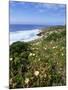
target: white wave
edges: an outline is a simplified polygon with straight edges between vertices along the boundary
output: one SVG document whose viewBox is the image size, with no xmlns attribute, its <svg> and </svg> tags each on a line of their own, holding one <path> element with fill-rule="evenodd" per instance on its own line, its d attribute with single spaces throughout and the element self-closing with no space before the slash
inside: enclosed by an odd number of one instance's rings
<svg viewBox="0 0 68 90">
<path fill-rule="evenodd" d="M 26 42 L 37 39 L 39 36 L 36 35 L 38 34 L 40 30 L 38 29 L 34 29 L 32 30 L 25 30 L 21 31 L 23 30 L 20 31 L 10 32 L 10 44 L 12 44 L 14 42 L 18 41 L 22 41 Z"/>
</svg>

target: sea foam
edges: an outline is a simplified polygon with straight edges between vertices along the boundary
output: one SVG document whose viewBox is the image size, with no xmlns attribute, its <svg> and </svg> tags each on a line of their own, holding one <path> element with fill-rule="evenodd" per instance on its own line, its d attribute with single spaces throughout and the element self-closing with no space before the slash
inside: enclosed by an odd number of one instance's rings
<svg viewBox="0 0 68 90">
<path fill-rule="evenodd" d="M 34 29 L 32 30 L 21 30 L 13 32 L 10 32 L 10 44 L 12 44 L 14 42 L 18 41 L 22 41 L 26 42 L 34 40 L 40 37 L 36 35 L 41 31 L 38 29 Z"/>
</svg>

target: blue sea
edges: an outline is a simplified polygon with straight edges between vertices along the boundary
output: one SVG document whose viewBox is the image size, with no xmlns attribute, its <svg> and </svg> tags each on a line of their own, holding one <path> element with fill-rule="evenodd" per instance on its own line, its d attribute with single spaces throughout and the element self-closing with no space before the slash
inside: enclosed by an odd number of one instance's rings
<svg viewBox="0 0 68 90">
<path fill-rule="evenodd" d="M 40 37 L 36 35 L 40 32 L 40 29 L 41 31 L 44 27 L 45 28 L 49 27 L 45 25 L 29 25 L 25 24 L 27 25 L 23 24 L 10 24 L 9 28 L 10 34 L 10 44 L 12 44 L 14 42 L 18 41 L 22 41 L 26 42 L 37 39 L 38 38 Z"/>
<path fill-rule="evenodd" d="M 40 29 L 48 27 L 49 26 L 43 25 L 29 25 L 25 24 L 27 25 L 21 24 L 10 24 L 10 32 L 13 32 L 23 30 L 21 31 L 26 30 L 31 30 L 36 29 Z"/>
</svg>

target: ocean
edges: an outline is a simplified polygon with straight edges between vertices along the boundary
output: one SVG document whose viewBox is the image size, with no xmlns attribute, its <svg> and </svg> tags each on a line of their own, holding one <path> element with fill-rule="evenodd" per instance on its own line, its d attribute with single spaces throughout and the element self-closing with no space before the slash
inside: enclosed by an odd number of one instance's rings
<svg viewBox="0 0 68 90">
<path fill-rule="evenodd" d="M 48 27 L 49 26 L 43 25 L 31 25 L 25 24 L 27 25 L 21 24 L 10 24 L 10 32 L 13 32 L 23 30 L 21 31 L 26 30 L 31 30 L 36 29 L 40 29 Z"/>
<path fill-rule="evenodd" d="M 22 41 L 26 42 L 37 39 L 38 38 L 40 37 L 36 35 L 40 32 L 39 31 L 43 29 L 43 28 L 47 28 L 49 26 L 43 25 L 29 25 L 25 24 L 27 25 L 23 24 L 10 24 L 9 28 L 10 36 L 10 44 L 12 44 L 14 42 L 18 41 Z"/>
</svg>

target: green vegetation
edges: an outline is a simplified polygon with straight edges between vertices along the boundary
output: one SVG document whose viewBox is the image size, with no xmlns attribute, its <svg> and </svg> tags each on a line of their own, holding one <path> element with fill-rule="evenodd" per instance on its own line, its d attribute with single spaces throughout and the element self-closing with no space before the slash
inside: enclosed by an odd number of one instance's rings
<svg viewBox="0 0 68 90">
<path fill-rule="evenodd" d="M 23 42 L 19 42 L 19 41 L 14 43 L 11 45 L 10 46 L 10 68 L 9 66 L 10 70 L 10 74 L 9 72 L 10 76 L 9 75 L 10 79 L 9 81 L 10 85 L 10 88 L 20 88 L 33 87 L 37 87 L 54 86 L 59 86 L 66 85 L 66 30 L 65 26 L 57 26 L 55 27 L 51 27 L 46 30 L 41 31 L 42 35 L 42 37 L 38 39 L 27 43 Z M 42 33 L 43 31 L 45 33 Z"/>
</svg>

